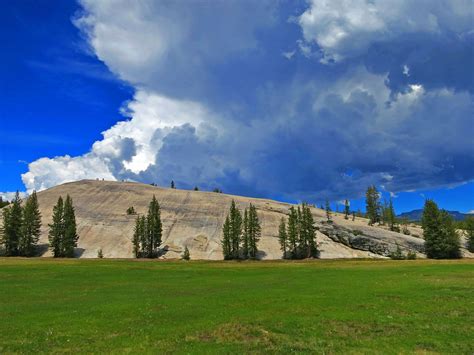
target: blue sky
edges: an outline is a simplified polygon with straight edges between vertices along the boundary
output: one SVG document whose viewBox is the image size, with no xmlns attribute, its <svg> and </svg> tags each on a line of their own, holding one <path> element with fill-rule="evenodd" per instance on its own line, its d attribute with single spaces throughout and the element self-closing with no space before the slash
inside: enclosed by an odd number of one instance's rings
<svg viewBox="0 0 474 355">
<path fill-rule="evenodd" d="M 181 187 L 222 188 L 225 192 L 293 201 L 353 200 L 353 208 L 363 208 L 363 194 L 368 184 L 376 184 L 386 197 L 392 195 L 398 212 L 422 207 L 425 198 L 434 198 L 443 208 L 464 211 L 474 210 L 474 146 L 473 97 L 474 91 L 472 1 L 366 1 L 231 1 L 221 2 L 93 0 L 75 1 L 24 1 L 10 1 L 2 5 L 0 37 L 5 48 L 0 59 L 0 136 L 0 192 L 41 190 L 68 181 L 86 178 L 125 179 L 167 185 L 172 178 Z"/>
</svg>

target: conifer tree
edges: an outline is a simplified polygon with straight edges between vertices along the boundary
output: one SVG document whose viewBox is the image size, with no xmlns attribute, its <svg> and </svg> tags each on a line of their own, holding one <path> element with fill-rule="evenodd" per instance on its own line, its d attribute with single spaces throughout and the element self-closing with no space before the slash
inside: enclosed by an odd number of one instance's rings
<svg viewBox="0 0 474 355">
<path fill-rule="evenodd" d="M 299 238 L 298 227 L 298 215 L 296 209 L 292 206 L 289 211 L 287 231 L 288 243 L 289 253 L 290 258 L 295 259 L 298 255 L 298 242 Z"/>
<path fill-rule="evenodd" d="M 308 258 L 311 257 L 318 257 L 318 252 L 316 244 L 316 229 L 314 225 L 314 220 L 309 206 L 303 202 L 300 223 L 300 237 L 301 243 L 299 248 L 300 250 L 300 257 Z"/>
<path fill-rule="evenodd" d="M 23 219 L 23 209 L 21 205 L 22 202 L 19 196 L 19 192 L 17 191 L 13 200 L 8 208 L 9 209 L 7 221 L 8 221 L 5 227 L 5 251 L 7 256 L 16 256 L 20 255 L 20 250 L 19 250 L 22 231 Z"/>
<path fill-rule="evenodd" d="M 355 212 L 352 212 L 352 221 L 356 221 L 355 220 L 356 215 Z"/>
<path fill-rule="evenodd" d="M 394 209 L 393 202 L 392 198 L 390 198 L 389 203 L 387 210 L 387 222 L 391 231 L 399 231 L 399 227 L 397 227 L 397 223 L 396 214 Z"/>
<path fill-rule="evenodd" d="M 171 189 L 175 189 L 175 182 L 172 180 L 170 185 Z"/>
<path fill-rule="evenodd" d="M 377 222 L 380 222 L 380 216 L 379 209 L 380 211 L 379 197 L 380 199 L 379 193 L 374 185 L 372 185 L 367 189 L 366 196 L 366 211 L 367 217 L 369 220 L 369 225 L 372 225 Z"/>
<path fill-rule="evenodd" d="M 23 221 L 19 246 L 19 254 L 23 256 L 30 256 L 34 255 L 36 246 L 38 242 L 40 234 L 41 222 L 41 216 L 38 203 L 36 191 L 34 191 L 28 198 L 23 209 Z"/>
<path fill-rule="evenodd" d="M 182 259 L 187 261 L 190 260 L 190 254 L 189 250 L 187 246 L 186 245 L 183 253 L 182 258 Z"/>
<path fill-rule="evenodd" d="M 133 250 L 133 254 L 135 258 L 139 258 L 140 257 L 141 247 L 141 241 L 143 237 L 142 236 L 143 234 L 140 227 L 141 227 L 141 219 L 138 215 L 135 221 L 134 232 L 132 240 Z"/>
<path fill-rule="evenodd" d="M 329 200 L 326 199 L 326 203 L 325 206 L 327 221 L 329 222 L 331 219 L 331 209 L 330 205 Z"/>
<path fill-rule="evenodd" d="M 286 225 L 284 217 L 282 217 L 280 222 L 278 236 L 281 251 L 283 252 L 283 259 L 287 258 L 287 254 L 288 240 L 286 229 Z"/>
<path fill-rule="evenodd" d="M 231 251 L 231 255 L 232 259 L 238 259 L 240 252 L 239 247 L 241 238 L 242 228 L 242 217 L 240 212 L 237 208 L 234 200 L 232 200 L 229 215 L 230 213 L 230 231 Z"/>
<path fill-rule="evenodd" d="M 465 223 L 465 227 L 467 235 L 467 248 L 470 252 L 474 252 L 474 216 L 470 216 L 466 219 Z"/>
<path fill-rule="evenodd" d="M 250 257 L 249 253 L 250 235 L 250 231 L 249 214 L 248 209 L 245 209 L 244 214 L 243 223 L 242 242 L 241 240 L 242 250 L 242 256 L 244 259 L 248 259 Z"/>
<path fill-rule="evenodd" d="M 343 217 L 347 220 L 348 220 L 350 212 L 350 205 L 348 200 L 346 199 L 345 198 L 344 205 L 344 210 L 345 216 Z"/>
<path fill-rule="evenodd" d="M 445 258 L 458 258 L 461 256 L 460 249 L 459 237 L 456 232 L 452 219 L 446 211 L 440 211 L 436 203 L 432 200 L 426 200 L 423 212 L 422 221 L 423 234 L 425 241 L 425 251 L 428 258 L 442 259 Z"/>
<path fill-rule="evenodd" d="M 229 260 L 232 258 L 231 249 L 232 249 L 231 245 L 231 241 L 230 228 L 231 230 L 230 223 L 230 219 L 229 215 L 227 215 L 223 227 L 223 238 L 221 243 L 222 245 L 224 260 Z"/>
<path fill-rule="evenodd" d="M 75 212 L 72 199 L 68 194 L 64 203 L 64 234 L 62 244 L 62 256 L 70 258 L 74 257 L 74 248 L 77 247 L 77 242 L 79 238 L 77 234 L 77 228 L 75 216 Z"/>
<path fill-rule="evenodd" d="M 254 205 L 250 204 L 249 210 L 248 223 L 249 247 L 249 257 L 255 259 L 258 253 L 258 243 L 260 239 L 261 235 L 261 228 L 256 209 Z"/>
<path fill-rule="evenodd" d="M 49 230 L 49 235 L 48 235 L 50 247 L 52 251 L 54 257 L 62 257 L 62 241 L 64 234 L 64 204 L 61 195 L 58 199 L 57 204 L 53 208 L 52 223 L 48 225 L 50 229 Z"/>
<path fill-rule="evenodd" d="M 161 215 L 160 206 L 154 194 L 151 202 L 150 202 L 146 219 L 146 246 L 145 253 L 148 258 L 152 258 L 157 256 L 158 249 L 161 244 L 162 240 L 162 230 Z"/>
</svg>

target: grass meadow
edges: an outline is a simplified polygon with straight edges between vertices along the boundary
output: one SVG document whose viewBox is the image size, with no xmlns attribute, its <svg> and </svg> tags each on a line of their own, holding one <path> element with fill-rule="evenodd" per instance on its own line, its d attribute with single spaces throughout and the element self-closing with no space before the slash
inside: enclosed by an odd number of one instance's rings
<svg viewBox="0 0 474 355">
<path fill-rule="evenodd" d="M 293 262 L 278 261 L 240 262 L 102 260 L 66 260 L 1 258 L 0 266 L 0 353 L 196 353 L 373 353 L 388 354 L 411 353 L 431 354 L 442 353 L 474 354 L 474 260 L 441 261 L 419 260 L 414 261 L 324 260 Z"/>
</svg>

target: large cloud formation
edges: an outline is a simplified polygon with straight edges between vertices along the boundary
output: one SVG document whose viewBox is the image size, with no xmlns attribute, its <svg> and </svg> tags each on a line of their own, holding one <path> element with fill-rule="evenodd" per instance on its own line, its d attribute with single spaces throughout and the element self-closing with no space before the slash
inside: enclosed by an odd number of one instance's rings
<svg viewBox="0 0 474 355">
<path fill-rule="evenodd" d="M 31 163 L 23 179 L 28 190 L 43 189 L 63 182 L 85 178 L 128 179 L 167 185 L 172 178 L 182 187 L 223 188 L 226 192 L 317 201 L 359 196 L 368 184 L 374 183 L 394 192 L 456 184 L 474 179 L 473 110 L 473 41 L 471 1 L 335 1 L 313 0 L 297 14 L 278 3 L 260 1 L 182 2 L 82 0 L 82 10 L 74 21 L 89 43 L 92 52 L 120 78 L 136 88 L 135 96 L 121 108 L 121 112 L 127 119 L 108 129 L 86 154 L 76 157 L 43 158 Z"/>
</svg>

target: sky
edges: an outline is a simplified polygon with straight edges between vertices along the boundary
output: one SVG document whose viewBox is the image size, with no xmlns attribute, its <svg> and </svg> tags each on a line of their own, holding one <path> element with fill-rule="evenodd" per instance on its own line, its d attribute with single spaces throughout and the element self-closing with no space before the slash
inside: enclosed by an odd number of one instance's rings
<svg viewBox="0 0 474 355">
<path fill-rule="evenodd" d="M 355 209 L 364 209 L 363 196 L 368 185 L 375 184 L 386 199 L 392 197 L 397 213 L 423 207 L 425 198 L 434 198 L 442 208 L 467 212 L 474 210 L 474 13 L 472 0 L 354 0 L 268 1 L 237 0 L 215 1 L 113 0 L 47 1 L 1 1 L 0 19 L 2 51 L 0 58 L 0 189 L 2 197 L 9 199 L 16 190 L 26 193 L 81 179 L 129 180 L 168 186 L 173 179 L 178 188 L 211 190 L 217 186 L 227 193 L 278 199 L 282 201 L 320 203 L 329 198 L 335 204 L 347 198 Z"/>
</svg>

